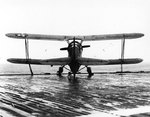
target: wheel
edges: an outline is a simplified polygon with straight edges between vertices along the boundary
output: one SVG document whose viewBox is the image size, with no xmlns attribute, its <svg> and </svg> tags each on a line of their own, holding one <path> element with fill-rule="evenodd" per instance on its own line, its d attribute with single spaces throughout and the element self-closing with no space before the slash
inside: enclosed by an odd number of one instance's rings
<svg viewBox="0 0 150 117">
<path fill-rule="evenodd" d="M 89 75 L 88 76 L 90 77 L 94 75 L 94 72 L 93 74 L 90 67 L 87 67 L 87 71 Z"/>
<path fill-rule="evenodd" d="M 57 74 L 59 76 L 61 76 L 61 75 L 63 71 L 63 67 L 59 67 L 59 71 L 58 69 Z"/>
</svg>

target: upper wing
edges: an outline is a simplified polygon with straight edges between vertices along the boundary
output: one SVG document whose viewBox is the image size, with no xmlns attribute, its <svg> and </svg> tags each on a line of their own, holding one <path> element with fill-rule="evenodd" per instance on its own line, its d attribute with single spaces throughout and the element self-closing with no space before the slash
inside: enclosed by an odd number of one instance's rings
<svg viewBox="0 0 150 117">
<path fill-rule="evenodd" d="M 122 38 L 129 39 L 139 38 L 145 35 L 141 33 L 134 33 L 118 34 L 113 34 L 97 35 L 91 35 L 83 36 L 85 35 L 81 36 L 73 36 L 57 35 L 48 35 L 34 34 L 18 33 L 7 33 L 6 36 L 13 38 L 21 39 L 25 39 L 25 38 L 29 39 L 42 40 L 53 40 L 62 41 L 72 39 L 75 37 L 75 39 L 79 39 L 83 41 L 89 41 L 104 40 L 109 40 L 124 39 Z"/>
<path fill-rule="evenodd" d="M 142 62 L 143 60 L 139 58 L 135 58 L 125 59 L 114 59 L 104 60 L 100 59 L 86 58 L 78 58 L 79 63 L 82 65 L 110 65 L 125 64 L 134 64 Z"/>
<path fill-rule="evenodd" d="M 33 34 L 19 33 L 7 33 L 6 36 L 9 37 L 19 39 L 23 39 L 27 38 L 28 39 L 43 40 L 51 40 L 54 41 L 52 40 L 62 41 L 66 40 L 70 38 L 74 38 L 71 36 L 57 35 L 47 35 L 37 34 Z"/>
<path fill-rule="evenodd" d="M 84 41 L 89 41 L 104 40 L 111 40 L 124 39 L 124 38 L 127 39 L 132 39 L 139 38 L 145 35 L 141 33 L 126 33 L 124 34 L 110 34 L 98 35 L 84 36 Z"/>
<path fill-rule="evenodd" d="M 65 65 L 69 64 L 70 60 L 70 58 L 68 57 L 64 58 L 60 58 L 48 59 L 42 60 L 44 59 L 27 59 L 13 58 L 8 59 L 6 60 L 12 63 L 23 64 L 29 64 L 44 65 Z"/>
</svg>

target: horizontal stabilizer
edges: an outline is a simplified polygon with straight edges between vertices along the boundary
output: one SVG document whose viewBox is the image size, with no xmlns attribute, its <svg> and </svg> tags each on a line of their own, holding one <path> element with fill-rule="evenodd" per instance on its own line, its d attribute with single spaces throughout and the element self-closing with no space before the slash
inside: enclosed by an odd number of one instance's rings
<svg viewBox="0 0 150 117">
<path fill-rule="evenodd" d="M 23 64 L 28 64 L 43 65 L 65 65 L 69 64 L 70 60 L 71 59 L 67 57 L 65 58 L 61 58 L 47 59 L 42 60 L 44 59 L 27 59 L 13 58 L 8 59 L 6 60 L 12 63 Z"/>
</svg>

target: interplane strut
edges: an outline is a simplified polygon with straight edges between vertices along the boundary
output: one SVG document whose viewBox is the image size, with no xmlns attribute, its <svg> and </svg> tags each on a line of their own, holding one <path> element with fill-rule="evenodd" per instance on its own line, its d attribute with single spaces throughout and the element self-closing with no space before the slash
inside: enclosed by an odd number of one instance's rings
<svg viewBox="0 0 150 117">
<path fill-rule="evenodd" d="M 123 67 L 124 57 L 125 45 L 125 35 L 123 35 L 123 39 L 121 41 L 121 74 L 123 71 Z"/>
<path fill-rule="evenodd" d="M 29 63 L 28 66 L 29 64 L 29 68 L 30 70 L 32 76 L 33 74 L 33 72 L 31 67 L 30 62 L 27 62 L 30 60 L 29 55 L 29 42 L 27 38 L 25 38 L 25 51 L 27 63 Z"/>
</svg>

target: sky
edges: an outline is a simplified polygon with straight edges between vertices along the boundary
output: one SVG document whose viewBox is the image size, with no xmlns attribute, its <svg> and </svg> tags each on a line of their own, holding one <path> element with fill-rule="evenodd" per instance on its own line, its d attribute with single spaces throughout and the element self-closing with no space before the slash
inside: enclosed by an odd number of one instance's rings
<svg viewBox="0 0 150 117">
<path fill-rule="evenodd" d="M 126 41 L 125 50 L 125 58 L 142 58 L 144 61 L 144 63 L 150 62 L 150 57 L 149 52 L 150 48 L 149 44 L 150 44 L 150 0 L 0 0 L 0 58 L 0 63 L 7 63 L 6 60 L 8 58 L 25 58 L 24 40 L 13 39 L 5 36 L 6 33 L 25 33 L 59 35 L 94 35 L 107 34 L 130 33 L 143 33 L 145 36 L 141 38 Z M 84 49 L 83 54 L 84 57 L 90 57 L 104 59 L 116 59 L 120 58 L 121 48 L 121 40 L 114 41 L 107 41 L 83 42 L 83 45 L 91 45 L 91 47 Z M 60 48 L 68 46 L 66 42 L 48 41 L 39 41 L 31 40 L 29 45 L 30 57 L 39 59 L 40 58 L 44 59 L 51 58 L 63 57 L 67 56 L 67 51 L 60 51 Z"/>
</svg>

